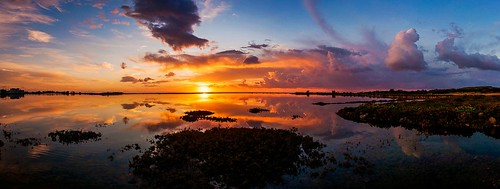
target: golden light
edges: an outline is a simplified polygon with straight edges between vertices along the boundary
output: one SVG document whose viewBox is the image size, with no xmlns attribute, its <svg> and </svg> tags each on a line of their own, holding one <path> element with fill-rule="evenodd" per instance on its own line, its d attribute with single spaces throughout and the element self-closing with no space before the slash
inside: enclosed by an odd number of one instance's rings
<svg viewBox="0 0 500 189">
<path fill-rule="evenodd" d="M 206 85 L 200 85 L 199 87 L 198 85 L 197 91 L 201 93 L 205 93 L 210 92 L 210 88 Z"/>
</svg>

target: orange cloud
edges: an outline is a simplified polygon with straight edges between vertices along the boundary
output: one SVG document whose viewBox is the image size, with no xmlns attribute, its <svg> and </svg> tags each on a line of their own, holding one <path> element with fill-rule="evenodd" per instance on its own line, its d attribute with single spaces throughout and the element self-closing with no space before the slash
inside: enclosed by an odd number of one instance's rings
<svg viewBox="0 0 500 189">
<path fill-rule="evenodd" d="M 2 84 L 6 86 L 13 87 L 19 87 L 30 90 L 62 89 L 64 90 L 69 89 L 79 88 L 83 84 L 81 80 L 74 77 L 61 72 L 51 71 L 47 71 L 30 69 L 26 67 L 14 64 L 0 63 L 0 78 L 2 78 Z"/>
</svg>

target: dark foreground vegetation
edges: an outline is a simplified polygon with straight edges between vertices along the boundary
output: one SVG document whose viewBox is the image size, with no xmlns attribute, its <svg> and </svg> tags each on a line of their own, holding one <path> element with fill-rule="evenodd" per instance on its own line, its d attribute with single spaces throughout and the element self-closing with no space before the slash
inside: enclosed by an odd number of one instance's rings
<svg viewBox="0 0 500 189">
<path fill-rule="evenodd" d="M 227 122 L 236 122 L 237 120 L 233 118 L 227 117 L 221 117 L 209 116 L 214 114 L 214 112 L 203 110 L 194 110 L 196 111 L 191 111 L 185 112 L 185 115 L 180 117 L 182 118 L 181 119 L 188 122 L 195 122 L 201 120 L 205 120 L 217 122 L 222 122 L 220 123 Z"/>
<path fill-rule="evenodd" d="M 152 146 L 141 155 L 135 156 L 129 166 L 133 169 L 133 174 L 142 179 L 141 187 L 148 188 L 262 188 L 269 184 L 280 184 L 284 182 L 282 176 L 287 175 L 297 175 L 301 173 L 310 173 L 313 177 L 334 169 L 335 158 L 322 151 L 325 145 L 313 140 L 312 137 L 299 135 L 296 130 L 260 129 L 238 128 L 213 128 L 204 132 L 196 130 L 186 130 L 176 133 L 156 136 L 151 142 Z"/>
<path fill-rule="evenodd" d="M 97 133 L 92 131 L 69 130 L 60 130 L 62 131 L 57 131 L 51 132 L 47 135 L 53 140 L 51 141 L 57 141 L 64 144 L 76 144 L 84 142 L 101 140 L 101 133 Z"/>
<path fill-rule="evenodd" d="M 481 132 L 489 136 L 496 138 L 500 138 L 500 96 L 453 96 L 422 101 L 393 102 L 381 104 L 379 103 L 367 103 L 354 108 L 350 107 L 344 108 L 338 111 L 337 114 L 345 119 L 363 123 L 368 123 L 373 126 L 382 127 L 388 127 L 401 126 L 410 129 L 415 129 L 426 134 L 437 134 L 446 135 L 450 134 L 466 136 L 470 136 L 475 132 Z"/>
</svg>

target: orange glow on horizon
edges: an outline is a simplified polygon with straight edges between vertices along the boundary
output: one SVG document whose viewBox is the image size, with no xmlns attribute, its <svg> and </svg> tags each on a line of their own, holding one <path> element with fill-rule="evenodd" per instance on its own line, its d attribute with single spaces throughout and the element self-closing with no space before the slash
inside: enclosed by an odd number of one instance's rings
<svg viewBox="0 0 500 189">
<path fill-rule="evenodd" d="M 201 84 L 203 85 L 199 85 L 197 89 L 197 92 L 204 93 L 211 92 L 211 89 L 207 86 L 209 85 Z"/>
</svg>

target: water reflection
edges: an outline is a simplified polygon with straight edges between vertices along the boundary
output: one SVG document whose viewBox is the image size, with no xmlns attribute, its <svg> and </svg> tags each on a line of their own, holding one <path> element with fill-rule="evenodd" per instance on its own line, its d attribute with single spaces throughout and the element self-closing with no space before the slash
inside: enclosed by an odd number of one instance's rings
<svg viewBox="0 0 500 189">
<path fill-rule="evenodd" d="M 400 127 L 392 129 L 392 131 L 393 135 L 397 144 L 401 147 L 401 150 L 405 155 L 419 158 L 422 154 L 424 149 L 423 150 L 423 146 L 418 140 L 418 136 L 417 136 L 413 133 L 406 130 Z"/>
<path fill-rule="evenodd" d="M 328 146 L 323 150 L 333 153 L 340 163 L 349 163 L 338 167 L 337 171 L 320 180 L 299 176 L 286 178 L 287 182 L 284 187 L 307 187 L 320 183 L 320 188 L 339 186 L 365 187 L 370 186 L 382 186 L 389 178 L 400 178 L 412 184 L 407 178 L 398 177 L 398 174 L 409 176 L 411 171 L 424 175 L 424 170 L 430 173 L 443 174 L 435 169 L 456 170 L 460 167 L 464 171 L 455 173 L 447 173 L 446 179 L 440 181 L 457 179 L 459 174 L 471 174 L 486 175 L 490 186 L 500 175 L 500 146 L 499 140 L 477 133 L 470 133 L 470 137 L 429 135 L 399 127 L 383 128 L 374 127 L 345 120 L 335 114 L 340 108 L 358 106 L 345 102 L 362 101 L 372 101 L 372 99 L 355 97 L 307 96 L 254 94 L 250 95 L 236 94 L 195 94 L 191 95 L 131 95 L 109 96 L 37 96 L 27 95 L 23 98 L 14 100 L 4 99 L 0 100 L 0 121 L 3 132 L 3 147 L 0 146 L 0 187 L 9 186 L 29 186 L 30 181 L 43 179 L 48 180 L 58 180 L 64 173 L 74 178 L 63 177 L 69 183 L 89 186 L 100 185 L 126 188 L 131 187 L 128 163 L 139 151 L 120 152 L 121 148 L 129 144 L 137 144 L 144 147 L 149 146 L 147 139 L 151 139 L 154 135 L 178 132 L 189 128 L 204 131 L 216 127 L 230 127 L 289 129 L 293 127 L 298 128 L 298 132 L 311 136 Z M 62 130 L 89 131 L 102 134 L 101 140 L 70 145 L 62 144 L 47 137 L 49 133 Z M 354 166 L 347 166 L 355 161 L 362 162 L 364 157 L 366 161 L 373 163 L 373 174 L 354 174 Z M 191 122 L 180 118 L 195 110 L 204 110 L 214 113 Z M 24 146 L 15 142 L 35 142 L 29 138 L 38 140 L 38 145 Z M 495 173 L 486 174 L 477 170 L 487 168 Z M 425 165 L 430 161 L 436 161 L 432 167 L 418 168 Z M 220 118 L 229 118 L 235 121 L 216 122 Z M 326 106 L 312 105 L 318 102 L 329 102 Z M 270 111 L 251 112 L 254 107 Z M 17 178 L 12 175 L 29 175 L 24 178 Z M 476 168 L 463 163 L 472 163 Z M 113 157 L 113 161 L 109 161 L 109 156 Z M 358 171 L 365 169 L 359 166 Z M 370 163 L 363 166 L 370 167 Z"/>
</svg>

